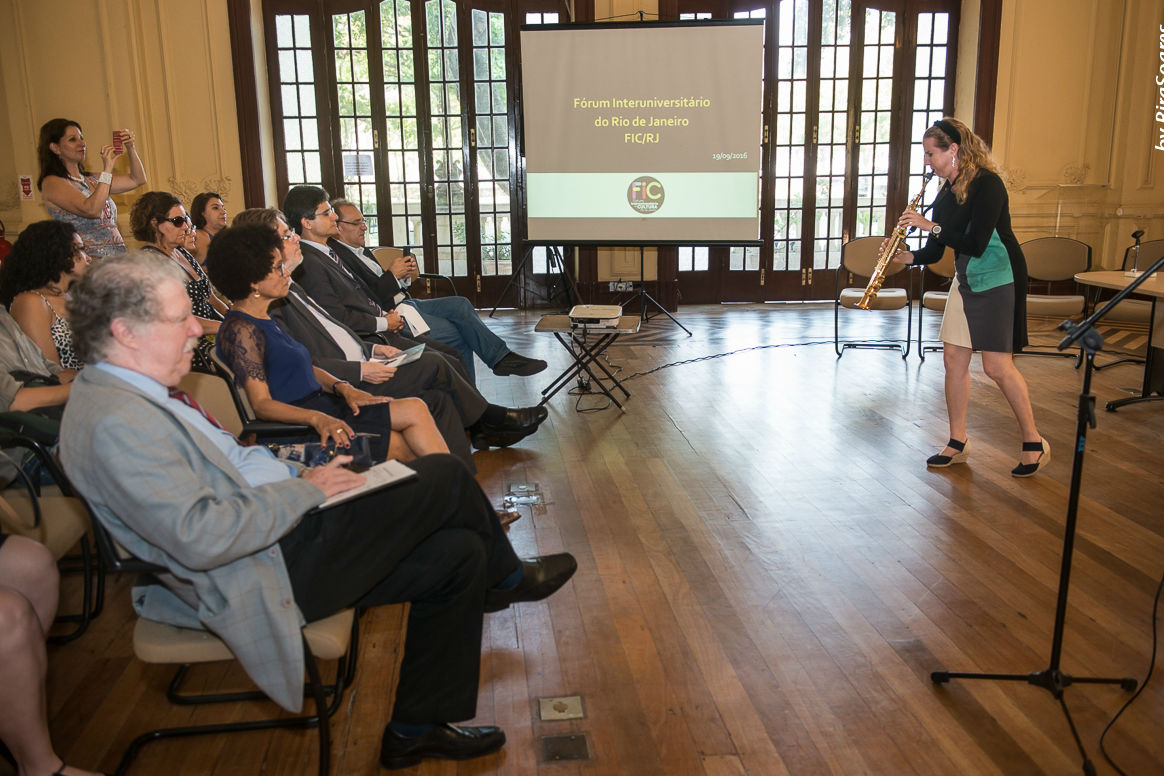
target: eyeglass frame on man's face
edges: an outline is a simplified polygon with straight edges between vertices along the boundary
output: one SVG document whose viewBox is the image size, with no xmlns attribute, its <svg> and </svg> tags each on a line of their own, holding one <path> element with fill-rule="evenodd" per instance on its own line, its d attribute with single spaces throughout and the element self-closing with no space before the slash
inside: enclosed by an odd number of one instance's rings
<svg viewBox="0 0 1164 776">
<path fill-rule="evenodd" d="M 363 218 L 355 221 L 349 221 L 341 219 L 337 219 L 337 223 L 353 226 L 358 228 L 361 227 L 368 228 L 367 221 Z"/>
<path fill-rule="evenodd" d="M 320 217 L 326 217 L 335 213 L 335 208 L 329 205 L 325 211 L 319 212 L 313 212 L 312 216 L 305 217 L 309 220 L 313 220 Z"/>
</svg>

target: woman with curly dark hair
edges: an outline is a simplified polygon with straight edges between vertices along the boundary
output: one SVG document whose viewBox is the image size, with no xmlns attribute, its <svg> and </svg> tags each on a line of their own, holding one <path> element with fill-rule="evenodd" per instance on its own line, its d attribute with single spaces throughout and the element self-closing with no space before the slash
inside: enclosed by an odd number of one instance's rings
<svg viewBox="0 0 1164 776">
<path fill-rule="evenodd" d="M 196 238 L 194 247 L 191 252 L 200 263 L 205 264 L 206 256 L 210 242 L 218 232 L 227 227 L 228 214 L 220 194 L 213 192 L 202 192 L 194 197 L 191 204 L 190 212 Z"/>
<path fill-rule="evenodd" d="M 68 222 L 80 234 L 87 252 L 96 258 L 125 252 L 126 248 L 117 224 L 117 208 L 111 197 L 134 189 L 146 183 L 146 173 L 137 152 L 135 134 L 128 129 L 114 130 L 113 141 L 100 149 L 103 169 L 99 174 L 90 173 L 84 169 L 87 146 L 79 124 L 69 119 L 54 118 L 40 128 L 38 148 L 39 175 L 37 184 L 49 214 L 53 219 Z M 130 162 L 130 174 L 112 174 L 116 159 L 125 154 Z"/>
<path fill-rule="evenodd" d="M 233 301 L 216 341 L 218 355 L 230 365 L 259 419 L 309 425 L 319 433 L 321 442 L 347 447 L 358 433 L 370 436 L 370 452 L 375 460 L 383 460 L 385 456 L 405 461 L 432 453 L 450 452 L 425 403 L 417 397 L 394 399 L 373 395 L 313 365 L 307 349 L 288 335 L 270 315 L 269 306 L 289 294 L 291 270 L 281 252 L 283 240 L 274 230 L 264 224 L 245 224 L 224 229 L 214 241 L 208 254 L 207 269 L 222 292 Z"/>
<path fill-rule="evenodd" d="M 134 203 L 130 216 L 133 236 L 144 243 L 144 248 L 167 257 L 184 273 L 186 289 L 191 301 L 194 314 L 202 324 L 204 336 L 216 333 L 229 306 L 216 296 L 208 278 L 199 263 L 184 246 L 191 228 L 191 221 L 180 201 L 170 192 L 152 191 L 144 194 Z"/>
<path fill-rule="evenodd" d="M 81 238 L 72 225 L 62 221 L 47 220 L 31 224 L 20 235 L 11 253 L 0 267 L 0 302 L 6 306 L 20 327 L 39 347 L 47 359 L 57 363 L 64 369 L 79 369 L 85 365 L 75 354 L 66 305 L 67 288 L 84 272 L 90 261 L 83 247 Z"/>
</svg>

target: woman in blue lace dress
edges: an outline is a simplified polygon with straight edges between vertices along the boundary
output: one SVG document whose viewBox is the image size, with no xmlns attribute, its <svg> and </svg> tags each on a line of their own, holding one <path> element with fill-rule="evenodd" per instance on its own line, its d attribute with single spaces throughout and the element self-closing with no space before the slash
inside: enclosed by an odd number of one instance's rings
<svg viewBox="0 0 1164 776">
<path fill-rule="evenodd" d="M 271 303 L 289 294 L 290 270 L 284 265 L 279 234 L 264 225 L 253 224 L 228 228 L 218 233 L 208 252 L 206 267 L 214 284 L 233 302 L 215 340 L 218 356 L 230 366 L 260 419 L 308 425 L 318 431 L 322 443 L 332 442 L 346 448 L 357 433 L 369 435 L 372 459 L 394 458 L 402 461 L 433 453 L 450 452 L 423 400 L 416 398 L 393 399 L 371 395 L 313 365 L 308 349 L 290 337 L 268 314 Z"/>
</svg>

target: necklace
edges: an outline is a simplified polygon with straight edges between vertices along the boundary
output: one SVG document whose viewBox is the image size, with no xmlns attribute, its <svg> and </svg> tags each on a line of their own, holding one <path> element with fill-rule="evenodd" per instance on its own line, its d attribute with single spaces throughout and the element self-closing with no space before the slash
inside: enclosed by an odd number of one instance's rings
<svg viewBox="0 0 1164 776">
<path fill-rule="evenodd" d="M 167 252 L 160 248 L 154 245 L 146 245 L 144 249 L 152 250 L 168 258 L 176 264 L 186 274 L 196 279 L 199 279 L 195 271 L 189 266 L 189 262 L 183 258 L 179 258 L 173 251 Z"/>
</svg>

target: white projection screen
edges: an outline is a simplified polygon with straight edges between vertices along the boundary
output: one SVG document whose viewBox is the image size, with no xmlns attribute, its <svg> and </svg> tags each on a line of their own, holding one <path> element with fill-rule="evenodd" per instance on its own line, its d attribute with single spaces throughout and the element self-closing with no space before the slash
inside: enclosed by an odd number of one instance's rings
<svg viewBox="0 0 1164 776">
<path fill-rule="evenodd" d="M 759 240 L 759 178 L 761 152 L 763 23 L 747 21 L 528 26 L 521 32 L 523 137 L 526 166 L 527 241 L 534 243 L 638 244 L 752 242 Z"/>
</svg>

